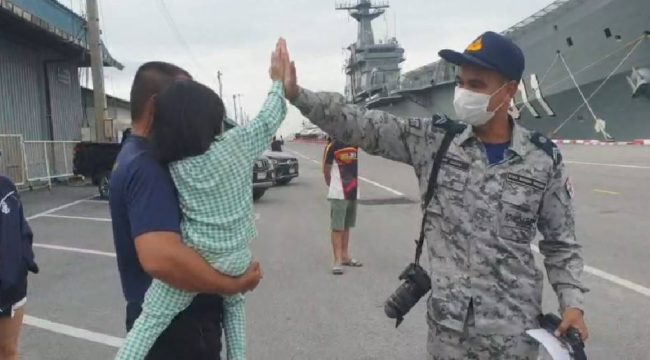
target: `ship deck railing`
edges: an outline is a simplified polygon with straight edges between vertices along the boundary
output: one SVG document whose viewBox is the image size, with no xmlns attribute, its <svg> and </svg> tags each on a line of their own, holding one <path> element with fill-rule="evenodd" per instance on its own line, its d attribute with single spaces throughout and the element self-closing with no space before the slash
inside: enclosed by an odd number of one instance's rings
<svg viewBox="0 0 650 360">
<path fill-rule="evenodd" d="M 575 1 L 576 0 L 556 0 L 548 6 L 528 17 L 516 24 L 502 32 L 503 35 L 507 35 L 527 26 L 536 21 L 542 18 L 555 11 L 559 8 L 567 3 Z"/>
</svg>

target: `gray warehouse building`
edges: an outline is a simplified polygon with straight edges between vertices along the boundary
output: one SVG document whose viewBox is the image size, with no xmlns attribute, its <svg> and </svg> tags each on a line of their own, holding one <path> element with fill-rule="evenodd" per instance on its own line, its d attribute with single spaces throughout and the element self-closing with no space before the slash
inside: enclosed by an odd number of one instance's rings
<svg viewBox="0 0 650 360">
<path fill-rule="evenodd" d="M 86 39 L 86 21 L 82 18 L 55 0 L 0 0 L 0 134 L 22 134 L 26 140 L 80 140 L 83 115 L 81 90 L 77 68 L 89 66 L 89 54 Z M 116 61 L 104 49 L 105 65 L 122 68 L 120 64 Z"/>
<path fill-rule="evenodd" d="M 55 0 L 0 0 L 0 149 L 4 155 L 0 159 L 0 172 L 19 177 L 20 160 L 29 168 L 29 155 L 23 150 L 22 158 L 14 154 L 17 150 L 14 139 L 17 134 L 23 141 L 81 141 L 81 128 L 84 121 L 84 113 L 78 68 L 90 66 L 90 57 L 88 48 L 86 20 Z M 104 47 L 104 65 L 122 69 L 121 64 L 111 57 Z"/>
</svg>

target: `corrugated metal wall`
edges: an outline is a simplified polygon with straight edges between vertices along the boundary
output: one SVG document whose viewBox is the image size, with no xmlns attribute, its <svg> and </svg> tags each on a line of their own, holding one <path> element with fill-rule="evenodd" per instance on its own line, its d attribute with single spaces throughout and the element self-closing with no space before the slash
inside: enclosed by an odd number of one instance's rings
<svg viewBox="0 0 650 360">
<path fill-rule="evenodd" d="M 82 117 L 81 92 L 77 69 L 72 59 L 63 60 L 61 55 L 49 49 L 30 45 L 21 39 L 15 39 L 12 34 L 0 33 L 0 133 L 11 134 L 22 134 L 26 140 L 79 140 Z M 46 103 L 46 92 L 45 70 L 47 66 L 51 112 L 51 121 L 47 118 Z"/>
<path fill-rule="evenodd" d="M 49 130 L 45 115 L 45 99 L 43 69 L 38 50 L 8 41 L 5 34 L 0 33 L 0 133 L 11 134 L 23 134 L 26 140 L 40 140 L 49 138 Z"/>
<path fill-rule="evenodd" d="M 47 64 L 50 93 L 52 124 L 52 130 L 53 140 L 79 140 L 81 136 L 81 127 L 83 116 L 81 104 L 81 90 L 78 77 L 78 72 L 76 66 L 68 62 L 56 62 Z"/>
</svg>

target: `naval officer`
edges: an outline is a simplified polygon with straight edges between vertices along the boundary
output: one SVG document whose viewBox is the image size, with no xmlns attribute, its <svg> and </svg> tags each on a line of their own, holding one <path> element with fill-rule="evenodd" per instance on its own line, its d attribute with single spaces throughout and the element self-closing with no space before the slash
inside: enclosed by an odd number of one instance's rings
<svg viewBox="0 0 650 360">
<path fill-rule="evenodd" d="M 585 340 L 589 334 L 583 318 L 583 293 L 587 291 L 580 280 L 583 267 L 581 247 L 576 238 L 571 184 L 560 152 L 548 138 L 524 128 L 509 116 L 508 108 L 516 93 L 523 74 L 525 61 L 521 49 L 508 38 L 488 31 L 472 42 L 463 53 L 445 49 L 439 53 L 442 58 L 459 66 L 454 99 L 454 106 L 459 123 L 440 115 L 429 119 L 401 117 L 349 104 L 341 94 L 311 91 L 297 86 L 295 73 L 287 79 L 287 98 L 311 121 L 333 137 L 353 146 L 359 146 L 368 153 L 414 166 L 423 197 L 426 191 L 434 157 L 446 132 L 454 129 L 459 132 L 453 139 L 440 169 L 437 190 L 425 212 L 425 240 L 432 288 L 427 305 L 429 330 L 427 348 L 430 359 L 537 359 L 538 345 L 524 334 L 525 329 L 538 327 L 536 316 L 542 312 L 542 273 L 536 266 L 531 246 L 538 229 L 543 237 L 539 244 L 549 280 L 557 296 L 563 321 L 557 332 L 561 333 L 574 326 Z"/>
</svg>

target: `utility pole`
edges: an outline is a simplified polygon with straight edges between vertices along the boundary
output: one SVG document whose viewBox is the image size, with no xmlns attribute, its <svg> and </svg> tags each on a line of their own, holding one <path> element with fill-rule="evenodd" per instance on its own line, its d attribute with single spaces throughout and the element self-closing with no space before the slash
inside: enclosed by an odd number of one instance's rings
<svg viewBox="0 0 650 360">
<path fill-rule="evenodd" d="M 96 130 L 96 136 L 95 140 L 98 142 L 104 142 L 108 140 L 107 138 L 112 138 L 112 124 L 110 124 L 110 135 L 107 136 L 106 126 L 110 120 L 108 117 L 107 104 L 104 86 L 103 63 L 103 58 L 100 40 L 100 34 L 98 8 L 97 0 L 86 0 L 86 6 L 88 29 L 88 45 L 90 50 L 92 75 L 93 81 L 94 106 Z"/>
<path fill-rule="evenodd" d="M 223 99 L 222 86 L 222 80 L 221 78 L 223 74 L 220 70 L 217 73 L 218 82 L 219 88 L 219 95 L 221 99 Z"/>
<path fill-rule="evenodd" d="M 233 102 L 234 116 L 234 120 L 237 124 L 238 123 L 237 116 L 237 106 L 236 102 L 237 94 L 233 94 Z"/>
<path fill-rule="evenodd" d="M 244 114 L 242 105 L 241 96 L 243 95 L 239 94 L 238 94 L 240 110 L 239 112 L 241 119 L 243 125 L 245 121 Z"/>
</svg>

